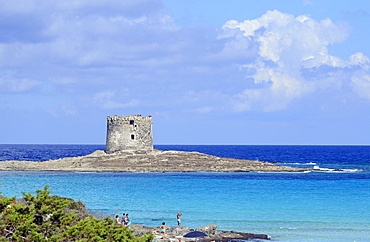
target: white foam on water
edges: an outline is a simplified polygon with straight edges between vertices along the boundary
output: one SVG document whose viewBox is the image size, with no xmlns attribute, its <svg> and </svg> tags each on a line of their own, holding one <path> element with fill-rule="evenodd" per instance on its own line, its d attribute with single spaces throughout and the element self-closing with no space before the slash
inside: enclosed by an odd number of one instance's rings
<svg viewBox="0 0 370 242">
<path fill-rule="evenodd" d="M 313 168 L 314 171 L 323 172 L 361 172 L 364 170 L 358 169 L 340 169 L 326 168 L 322 168 L 317 165 L 313 166 Z"/>
</svg>

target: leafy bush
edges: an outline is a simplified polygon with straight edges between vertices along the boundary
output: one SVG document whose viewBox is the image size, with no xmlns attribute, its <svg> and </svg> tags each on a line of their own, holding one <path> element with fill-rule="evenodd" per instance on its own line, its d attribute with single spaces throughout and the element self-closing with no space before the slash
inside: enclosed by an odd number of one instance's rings
<svg viewBox="0 0 370 242">
<path fill-rule="evenodd" d="M 49 186 L 45 186 L 43 190 L 36 190 L 36 196 L 29 193 L 23 193 L 23 198 L 17 203 L 15 197 L 9 198 L 0 196 L 0 241 L 31 241 L 38 242 L 77 241 L 81 242 L 86 241 L 100 242 L 101 241 L 122 241 L 147 242 L 153 239 L 153 235 L 134 236 L 133 231 L 125 227 L 115 225 L 113 220 L 109 218 L 101 219 L 91 216 L 83 203 L 79 201 L 77 203 L 73 199 L 56 196 L 50 196 Z"/>
</svg>

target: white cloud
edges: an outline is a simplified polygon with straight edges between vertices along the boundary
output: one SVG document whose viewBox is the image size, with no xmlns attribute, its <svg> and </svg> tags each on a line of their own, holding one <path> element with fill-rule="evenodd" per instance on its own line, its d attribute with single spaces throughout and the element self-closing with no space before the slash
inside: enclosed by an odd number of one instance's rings
<svg viewBox="0 0 370 242">
<path fill-rule="evenodd" d="M 237 111 L 254 110 L 269 111 L 283 109 L 295 100 L 312 95 L 317 91 L 350 87 L 363 98 L 367 98 L 367 79 L 369 63 L 368 57 L 359 52 L 345 60 L 329 54 L 329 46 L 344 40 L 349 33 L 349 27 L 343 23 L 334 23 L 329 19 L 317 21 L 307 15 L 295 16 L 277 11 L 268 11 L 259 18 L 240 22 L 230 19 L 220 30 L 206 26 L 184 27 L 177 26 L 158 0 L 124 1 L 81 0 L 77 1 L 41 1 L 31 0 L 19 7 L 20 0 L 6 2 L 0 12 L 7 20 L 0 30 L 0 70 L 4 73 L 16 73 L 10 78 L 0 80 L 0 88 L 9 92 L 36 91 L 42 87 L 51 95 L 55 94 L 60 98 L 73 94 L 77 104 L 74 109 L 78 113 L 89 99 L 89 107 L 99 107 L 103 109 L 142 108 L 169 108 L 203 113 L 230 110 L 230 102 Z"/>
<path fill-rule="evenodd" d="M 236 110 L 241 111 L 255 109 L 262 109 L 266 111 L 285 109 L 293 100 L 304 97 L 324 88 L 341 87 L 343 82 L 348 82 L 347 76 L 354 81 L 354 86 L 368 87 L 366 83 L 369 59 L 361 53 L 354 54 L 347 62 L 338 57 L 330 55 L 328 49 L 329 45 L 343 41 L 349 35 L 349 26 L 344 23 L 334 23 L 329 19 L 317 21 L 305 15 L 296 17 L 292 15 L 273 10 L 275 11 L 267 11 L 264 15 L 257 19 L 240 22 L 234 20 L 228 21 L 222 28 L 230 34 L 232 29 L 240 29 L 248 39 L 258 44 L 259 56 L 253 61 L 244 65 L 248 77 L 254 81 L 255 87 L 246 89 L 240 94 L 236 96 Z M 353 79 L 358 73 L 357 68 L 361 68 L 363 72 L 363 77 Z M 368 97 L 363 92 L 359 93 L 358 88 L 353 88 L 363 97 Z M 344 71 L 347 75 L 341 75 Z"/>
<path fill-rule="evenodd" d="M 0 25 L 0 60 L 7 60 L 7 63 L 0 63 L 4 65 L 22 66 L 45 60 L 49 63 L 55 64 L 87 66 L 124 64 L 128 60 L 146 57 L 150 53 L 154 52 L 161 53 L 163 46 L 156 44 L 160 36 L 172 31 L 176 31 L 177 27 L 173 22 L 172 18 L 163 11 L 161 2 L 157 0 L 123 1 L 110 0 L 106 1 L 99 0 L 91 1 L 82 0 L 78 1 L 39 1 L 31 0 L 26 3 L 16 0 L 5 3 L 0 12 L 5 18 Z"/>
<path fill-rule="evenodd" d="M 369 58 L 362 53 L 360 52 L 354 54 L 349 57 L 349 64 L 352 65 L 358 65 L 362 67 L 367 70 L 370 68 L 370 62 Z"/>
<path fill-rule="evenodd" d="M 25 79 L 16 79 L 11 76 L 12 75 L 5 75 L 1 77 L 0 78 L 0 92 L 5 93 L 22 93 L 30 91 L 38 88 L 41 87 L 41 82 L 34 80 L 23 78 Z"/>
<path fill-rule="evenodd" d="M 131 107 L 134 107 L 138 105 L 138 100 L 133 99 L 126 102 L 121 102 L 116 99 L 120 100 L 120 96 L 118 98 L 115 91 L 108 90 L 96 94 L 93 98 L 94 103 L 95 103 L 103 109 L 119 109 Z M 122 91 L 125 92 L 125 91 L 126 90 Z"/>
<path fill-rule="evenodd" d="M 118 13 L 133 16 L 138 16 L 148 12 L 154 12 L 163 7 L 160 0 L 138 0 L 134 1 L 124 0 L 120 1 L 114 0 L 69 0 L 59 1 L 37 0 L 30 0 L 26 1 L 20 0 L 14 0 L 10 1 L 3 1 L 0 12 L 10 15 L 19 14 L 42 13 L 53 13 L 62 12 L 66 13 L 77 12 L 81 15 L 93 13 L 94 14 L 98 13 L 101 14 L 112 15 Z"/>
<path fill-rule="evenodd" d="M 358 71 L 360 72 L 354 74 L 352 78 L 353 87 L 356 92 L 362 97 L 368 99 L 370 99 L 370 75 L 367 74 L 362 71 Z"/>
</svg>

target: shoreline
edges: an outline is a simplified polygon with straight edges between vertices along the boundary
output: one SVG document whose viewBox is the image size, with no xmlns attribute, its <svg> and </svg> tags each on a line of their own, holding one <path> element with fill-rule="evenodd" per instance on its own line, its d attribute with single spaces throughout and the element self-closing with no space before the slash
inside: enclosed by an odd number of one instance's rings
<svg viewBox="0 0 370 242">
<path fill-rule="evenodd" d="M 154 149 L 153 150 L 123 151 L 111 154 L 107 154 L 102 150 L 98 150 L 88 155 L 76 157 L 67 157 L 55 160 L 39 161 L 17 161 L 13 160 L 0 162 L 0 170 L 27 171 L 58 171 L 81 172 L 179 172 L 299 172 L 312 171 L 312 168 L 300 168 L 276 165 L 268 162 L 227 158 L 219 157 L 197 152 L 173 151 L 175 150 L 165 151 Z"/>
</svg>

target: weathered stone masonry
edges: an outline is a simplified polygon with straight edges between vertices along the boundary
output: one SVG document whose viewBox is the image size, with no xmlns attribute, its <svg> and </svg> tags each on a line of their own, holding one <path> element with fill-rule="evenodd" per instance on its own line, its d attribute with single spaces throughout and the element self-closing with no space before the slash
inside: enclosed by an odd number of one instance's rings
<svg viewBox="0 0 370 242">
<path fill-rule="evenodd" d="M 107 119 L 107 125 L 106 148 L 106 153 L 110 154 L 118 151 L 129 150 L 148 150 L 153 149 L 152 128 L 152 116 L 144 117 L 140 115 L 134 115 L 122 117 L 116 115 L 112 117 L 108 116 Z"/>
</svg>

